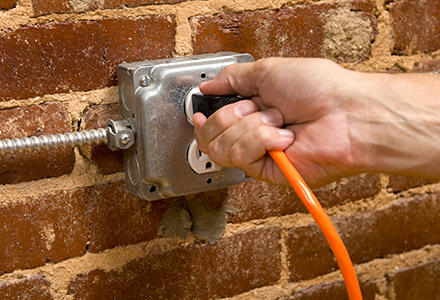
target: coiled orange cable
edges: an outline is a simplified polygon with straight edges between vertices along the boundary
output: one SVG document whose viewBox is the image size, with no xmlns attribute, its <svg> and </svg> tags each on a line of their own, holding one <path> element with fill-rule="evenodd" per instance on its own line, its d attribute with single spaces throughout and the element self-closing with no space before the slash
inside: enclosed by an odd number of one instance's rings
<svg viewBox="0 0 440 300">
<path fill-rule="evenodd" d="M 330 219 L 315 196 L 296 169 L 292 164 L 283 151 L 269 151 L 269 153 L 288 180 L 320 228 L 332 250 L 343 276 L 348 294 L 350 300 L 362 300 L 362 296 L 357 276 L 347 250 Z"/>
</svg>

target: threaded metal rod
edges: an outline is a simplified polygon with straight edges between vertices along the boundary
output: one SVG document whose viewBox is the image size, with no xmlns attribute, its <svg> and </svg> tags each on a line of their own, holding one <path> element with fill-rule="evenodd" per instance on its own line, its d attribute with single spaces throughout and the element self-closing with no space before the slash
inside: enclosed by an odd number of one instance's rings
<svg viewBox="0 0 440 300">
<path fill-rule="evenodd" d="M 100 127 L 100 129 L 94 130 L 77 132 L 52 135 L 54 134 L 19 138 L 0 140 L 0 155 L 38 151 L 71 147 L 87 145 L 109 144 L 108 131 Z"/>
</svg>

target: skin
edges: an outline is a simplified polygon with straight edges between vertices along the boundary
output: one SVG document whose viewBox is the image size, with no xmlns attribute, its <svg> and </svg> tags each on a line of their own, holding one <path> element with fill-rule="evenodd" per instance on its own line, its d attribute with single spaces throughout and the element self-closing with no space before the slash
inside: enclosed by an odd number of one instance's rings
<svg viewBox="0 0 440 300">
<path fill-rule="evenodd" d="M 209 155 L 213 161 L 226 167 L 239 167 L 252 177 L 272 183 L 288 186 L 288 182 L 268 154 L 268 150 L 284 150 L 290 160 L 312 188 L 318 187 L 347 176 L 368 172 L 378 172 L 440 179 L 440 75 L 420 74 L 401 74 L 397 75 L 361 73 L 347 70 L 328 60 L 304 58 L 270 58 L 251 63 L 233 64 L 224 69 L 216 79 L 202 84 L 200 88 L 203 93 L 214 95 L 238 94 L 249 99 L 223 107 L 208 119 L 200 113 L 194 114 L 195 136 L 201 150 Z"/>
</svg>

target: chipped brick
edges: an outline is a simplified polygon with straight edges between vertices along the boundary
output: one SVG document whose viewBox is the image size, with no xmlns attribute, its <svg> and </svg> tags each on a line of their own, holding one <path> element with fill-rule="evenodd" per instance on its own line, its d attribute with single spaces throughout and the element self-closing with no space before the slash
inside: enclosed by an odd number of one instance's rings
<svg viewBox="0 0 440 300">
<path fill-rule="evenodd" d="M 0 252 L 0 272 L 11 272 L 17 269 L 28 269 L 43 265 L 48 262 L 57 262 L 67 258 L 84 254 L 89 236 L 89 225 L 86 207 L 83 201 L 84 188 L 70 191 L 44 195 L 34 199 L 26 198 L 0 206 L 0 238 L 2 242 Z"/>
<path fill-rule="evenodd" d="M 67 110 L 67 105 L 63 103 L 49 103 L 36 106 L 30 106 L 1 110 L 0 113 L 0 139 L 10 138 L 21 138 L 21 137 L 45 134 L 53 134 L 61 132 L 71 132 L 70 117 Z M 41 179 L 51 177 L 55 177 L 71 173 L 75 162 L 75 157 L 72 149 L 64 149 L 60 150 L 55 150 L 27 153 L 10 154 L 0 157 L 0 184 L 8 184 Z"/>
<path fill-rule="evenodd" d="M 124 181 L 118 181 L 94 186 L 88 189 L 85 196 L 85 200 L 89 208 L 91 228 L 91 236 L 88 250 L 92 252 L 99 252 L 113 247 L 137 243 L 154 239 L 157 234 L 159 225 L 168 205 L 168 200 L 161 200 L 150 202 L 144 200 L 136 197 L 127 191 Z"/>
<path fill-rule="evenodd" d="M 2 86 L 0 93 L 0 100 L 21 99 L 56 93 L 65 93 L 75 91 L 86 91 L 116 84 L 115 75 L 116 66 L 120 63 L 129 61 L 171 57 L 174 52 L 174 39 L 176 23 L 173 16 L 147 16 L 134 19 L 123 18 L 107 19 L 96 21 L 86 21 L 55 23 L 23 27 L 15 30 L 2 30 L 0 37 L 0 79 Z"/>
<path fill-rule="evenodd" d="M 394 35 L 394 39 L 393 54 L 408 55 L 419 53 L 424 53 L 434 51 L 440 49 L 440 1 L 421 1 L 403 0 L 390 3 L 389 12 Z"/>
<path fill-rule="evenodd" d="M 50 282 L 42 275 L 36 274 L 38 275 L 32 275 L 21 279 L 15 280 L 4 281 L 0 282 L 0 299 L 20 299 L 45 300 L 49 300 L 53 299 L 50 292 Z"/>
<path fill-rule="evenodd" d="M 253 181 L 235 186 L 229 188 L 227 197 L 229 200 L 228 204 L 236 210 L 235 214 L 230 217 L 229 221 L 235 223 L 239 223 L 255 219 L 260 219 L 291 214 L 299 212 L 307 212 L 306 208 L 296 194 L 293 189 L 270 185 L 260 181 Z M 321 188 L 314 190 L 315 194 L 323 207 L 331 207 L 336 205 L 371 197 L 377 194 L 381 188 L 378 174 L 364 174 L 346 178 Z"/>
<path fill-rule="evenodd" d="M 16 7 L 17 3 L 17 1 L 15 0 L 0 0 L 0 10 L 8 10 Z"/>
<path fill-rule="evenodd" d="M 394 284 L 394 291 L 395 299 L 403 300 L 418 299 L 440 299 L 440 277 L 438 276 L 440 273 L 440 261 L 434 261 L 432 262 L 424 263 L 416 266 L 412 266 L 398 271 L 388 276 L 390 281 Z"/>
<path fill-rule="evenodd" d="M 155 15 L 132 19 L 122 18 L 106 19 L 100 20 L 99 23 L 104 29 L 107 46 L 105 58 L 107 68 L 106 79 L 106 86 L 116 85 L 116 68 L 120 63 L 127 62 L 157 59 L 158 58 L 168 58 L 173 56 L 175 43 L 176 25 L 175 17 L 172 15 L 154 16 Z"/>
<path fill-rule="evenodd" d="M 267 10 L 238 13 L 221 14 L 213 16 L 200 16 L 189 18 L 193 33 L 192 41 L 194 54 L 224 51 L 246 52 L 251 54 L 256 58 L 260 58 L 272 56 L 283 56 L 320 57 L 324 56 L 323 46 L 325 37 L 324 28 L 326 21 L 326 15 L 333 9 L 341 7 L 339 2 L 318 4 L 300 5 L 289 7 L 284 7 L 278 11 Z M 369 19 L 374 23 L 374 2 L 358 0 L 349 2 L 350 9 Z"/>
<path fill-rule="evenodd" d="M 73 11 L 73 8 L 70 3 L 72 1 L 68 0 L 32 0 L 32 6 L 35 16 L 48 15 L 46 14 L 57 13 L 63 13 Z"/>
<path fill-rule="evenodd" d="M 420 248 L 426 245 L 440 243 L 440 237 L 437 233 L 440 229 L 440 222 L 437 217 L 440 212 L 440 201 L 439 194 L 421 195 L 407 199 L 403 199 L 381 210 L 376 209 L 356 214 L 332 218 L 333 222 L 346 246 L 353 262 L 358 264 L 370 261 L 376 258 L 380 258 L 390 254 L 400 253 Z M 289 253 L 288 257 L 290 272 L 290 279 L 295 281 L 310 278 L 330 272 L 336 269 L 337 265 L 328 245 L 316 224 L 312 223 L 306 226 L 289 229 L 288 245 Z"/>
<path fill-rule="evenodd" d="M 418 62 L 414 64 L 414 67 L 413 72 L 420 73 L 440 72 L 440 59 L 431 59 L 433 60 L 429 60 L 422 62 Z"/>
<path fill-rule="evenodd" d="M 78 3 L 68 0 L 32 0 L 33 7 L 33 11 L 35 16 L 39 16 L 46 15 L 54 13 L 61 13 L 82 12 L 91 11 L 102 8 L 107 9 L 119 8 L 128 7 L 135 7 L 145 5 L 168 4 L 173 4 L 183 2 L 183 0 L 106 0 L 102 2 L 102 4 L 97 1 L 83 1 Z M 1 1 L 0 6 L 1 8 Z"/>
<path fill-rule="evenodd" d="M 434 180 L 422 178 L 413 177 L 397 175 L 389 175 L 389 180 L 387 188 L 388 189 L 395 193 L 403 191 L 411 188 L 420 187 L 420 186 L 434 183 L 438 182 L 438 180 Z"/>
<path fill-rule="evenodd" d="M 129 262 L 119 270 L 107 271 L 96 269 L 86 274 L 81 274 L 69 284 L 68 293 L 75 299 L 169 299 L 211 299 L 235 295 L 256 288 L 277 283 L 280 278 L 281 271 L 280 256 L 280 229 L 275 227 L 262 227 L 241 233 L 222 239 L 218 244 L 210 245 L 197 245 L 181 246 L 176 249 L 166 252 L 157 252 L 136 260 Z"/>
</svg>

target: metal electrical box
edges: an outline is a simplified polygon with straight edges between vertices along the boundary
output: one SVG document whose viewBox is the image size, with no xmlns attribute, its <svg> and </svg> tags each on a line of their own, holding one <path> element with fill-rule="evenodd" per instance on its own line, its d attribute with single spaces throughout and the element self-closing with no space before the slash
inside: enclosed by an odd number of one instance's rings
<svg viewBox="0 0 440 300">
<path fill-rule="evenodd" d="M 209 54 L 178 58 L 166 59 L 123 64 L 118 66 L 118 78 L 121 116 L 128 121 L 135 136 L 135 145 L 124 151 L 124 159 L 127 188 L 136 195 L 148 200 L 152 200 L 200 192 L 220 188 L 242 182 L 250 179 L 242 170 L 234 168 L 223 168 L 202 174 L 198 174 L 191 169 L 188 164 L 188 151 L 194 137 L 193 125 L 187 120 L 184 103 L 188 93 L 196 88 L 204 81 L 214 79 L 224 67 L 234 63 L 255 61 L 250 54 L 225 53 Z"/>
</svg>

